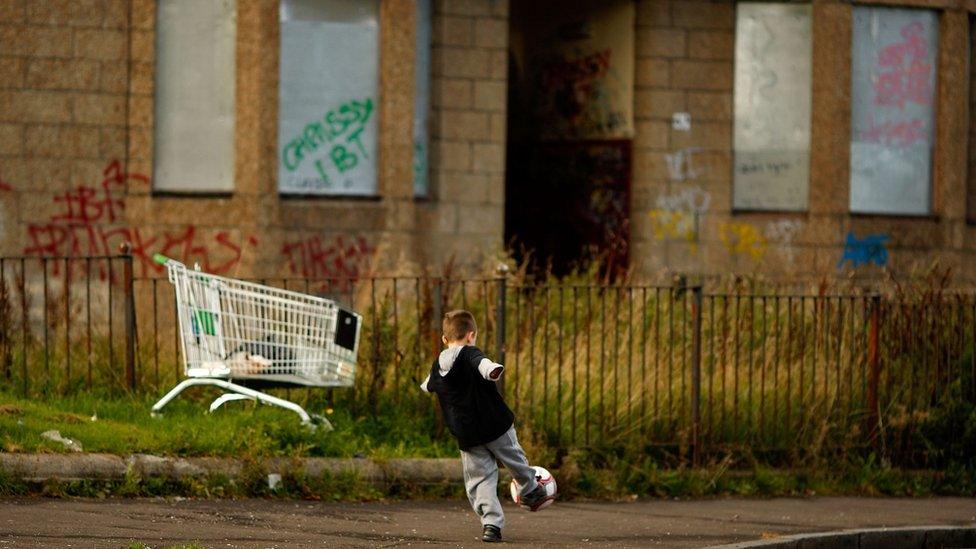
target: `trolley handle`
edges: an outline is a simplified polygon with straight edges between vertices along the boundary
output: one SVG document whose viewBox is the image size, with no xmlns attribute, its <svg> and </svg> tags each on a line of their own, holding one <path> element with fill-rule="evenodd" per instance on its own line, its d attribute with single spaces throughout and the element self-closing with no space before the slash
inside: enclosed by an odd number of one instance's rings
<svg viewBox="0 0 976 549">
<path fill-rule="evenodd" d="M 185 265 L 180 262 L 166 256 L 160 253 L 155 253 L 153 256 L 153 261 L 158 264 L 167 267 L 169 281 L 175 284 L 176 272 L 180 270 L 186 271 Z"/>
</svg>

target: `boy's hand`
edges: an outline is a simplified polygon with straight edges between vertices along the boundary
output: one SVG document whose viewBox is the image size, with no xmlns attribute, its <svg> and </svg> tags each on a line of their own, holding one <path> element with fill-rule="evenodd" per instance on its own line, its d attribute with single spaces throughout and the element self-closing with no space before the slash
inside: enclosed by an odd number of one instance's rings
<svg viewBox="0 0 976 549">
<path fill-rule="evenodd" d="M 504 369 L 503 367 L 499 366 L 495 368 L 489 373 L 489 378 L 492 380 L 497 380 L 501 375 Z"/>
</svg>

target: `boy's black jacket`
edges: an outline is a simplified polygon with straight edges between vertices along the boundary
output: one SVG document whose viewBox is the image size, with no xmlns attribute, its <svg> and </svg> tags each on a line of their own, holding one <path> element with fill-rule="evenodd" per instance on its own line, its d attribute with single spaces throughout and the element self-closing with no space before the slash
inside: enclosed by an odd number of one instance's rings
<svg viewBox="0 0 976 549">
<path fill-rule="evenodd" d="M 452 367 L 445 376 L 441 376 L 438 360 L 433 361 L 427 388 L 438 396 L 446 425 L 456 438 L 462 450 L 487 443 L 501 437 L 514 423 L 514 414 L 504 402 L 494 382 L 484 379 L 478 370 L 478 366 L 485 357 L 481 350 L 473 346 L 465 346 L 459 353 Z"/>
</svg>

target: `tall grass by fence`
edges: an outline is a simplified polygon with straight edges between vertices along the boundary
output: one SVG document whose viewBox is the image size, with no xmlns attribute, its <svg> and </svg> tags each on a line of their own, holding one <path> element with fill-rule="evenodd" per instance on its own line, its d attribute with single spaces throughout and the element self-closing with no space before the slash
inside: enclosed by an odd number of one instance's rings
<svg viewBox="0 0 976 549">
<path fill-rule="evenodd" d="M 794 463 L 810 452 L 874 452 L 906 464 L 931 464 L 956 454 L 925 435 L 933 429 L 952 429 L 955 407 L 976 402 L 976 299 L 972 294 L 937 290 L 882 295 L 859 292 L 785 295 L 736 289 L 705 292 L 701 287 L 585 284 L 554 281 L 538 284 L 505 277 L 463 280 L 429 278 L 307 279 L 260 280 L 265 284 L 330 297 L 364 315 L 356 386 L 350 389 L 311 390 L 305 393 L 361 414 L 397 413 L 433 425 L 434 405 L 418 388 L 440 348 L 440 317 L 451 308 L 471 309 L 479 323 L 479 345 L 507 367 L 502 389 L 524 429 L 553 449 L 630 446 L 679 462 L 694 463 L 740 447 L 769 460 Z M 131 256 L 80 258 L 0 258 L 0 376 L 8 390 L 31 394 L 118 390 L 163 393 L 182 377 L 172 288 L 166 279 L 134 278 Z"/>
</svg>

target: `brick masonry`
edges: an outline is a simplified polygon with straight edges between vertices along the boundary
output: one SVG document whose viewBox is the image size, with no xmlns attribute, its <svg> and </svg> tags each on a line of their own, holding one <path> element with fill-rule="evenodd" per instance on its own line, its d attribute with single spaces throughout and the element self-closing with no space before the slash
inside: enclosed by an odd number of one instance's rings
<svg viewBox="0 0 976 549">
<path fill-rule="evenodd" d="M 471 0 L 463 1 L 435 0 L 433 14 L 431 125 L 431 198 L 417 205 L 423 236 L 420 240 L 424 253 L 435 266 L 452 260 L 464 264 L 483 264 L 489 268 L 501 253 L 504 217 L 504 191 L 508 24 L 508 0 Z"/>
<path fill-rule="evenodd" d="M 0 7 L 0 253 L 7 256 L 108 255 L 117 253 L 122 241 L 132 242 L 137 259 L 136 275 L 162 275 L 147 259 L 156 251 L 233 276 L 344 277 L 379 272 L 415 273 L 453 256 L 462 264 L 479 265 L 486 252 L 501 250 L 506 82 L 507 1 L 455 0 L 436 2 L 433 40 L 430 196 L 416 201 L 412 189 L 412 133 L 416 6 L 409 0 L 383 0 L 380 5 L 381 51 L 378 194 L 374 200 L 280 198 L 277 192 L 277 147 L 278 55 L 278 4 L 276 0 L 238 2 L 235 155 L 235 189 L 228 194 L 199 196 L 153 193 L 150 178 L 153 166 L 155 1 L 149 0 L 4 0 Z"/>
<path fill-rule="evenodd" d="M 114 254 L 122 240 L 132 241 L 141 258 L 137 274 L 160 275 L 146 260 L 155 251 L 239 276 L 356 276 L 371 272 L 436 272 L 451 259 L 466 266 L 493 266 L 503 247 L 509 0 L 434 0 L 432 28 L 429 197 L 412 197 L 412 117 L 415 8 L 410 0 L 382 0 L 380 13 L 381 45 L 379 196 L 371 200 L 280 198 L 277 192 L 278 1 L 238 2 L 235 191 L 223 196 L 160 195 L 152 192 L 155 7 L 154 0 L 3 0 L 0 4 L 0 251 L 4 255 Z M 850 37 L 851 3 L 839 0 L 813 2 L 813 110 L 809 210 L 801 213 L 744 213 L 731 210 L 734 3 L 727 0 L 640 0 L 636 12 L 632 234 L 632 265 L 643 275 L 757 273 L 779 278 L 807 275 L 846 275 L 838 266 L 846 235 L 888 234 L 889 267 L 901 273 L 926 267 L 936 260 L 964 275 L 973 272 L 976 229 L 966 222 L 970 132 L 967 52 L 973 3 L 948 0 L 892 0 L 886 3 L 940 8 L 938 115 L 933 171 L 933 215 L 921 218 L 849 215 L 847 206 L 849 149 L 850 103 Z M 675 227 L 657 211 L 660 201 L 689 190 L 698 214 Z M 690 112 L 693 128 L 687 132 L 670 129 L 673 112 Z M 857 275 L 879 276 L 878 267 L 859 268 Z"/>
<path fill-rule="evenodd" d="M 850 29 L 852 8 L 849 2 L 826 0 L 813 2 L 813 84 L 810 194 L 808 211 L 799 213 L 735 212 L 732 207 L 732 173 L 734 2 L 719 0 L 642 0 L 637 9 L 635 120 L 632 222 L 633 265 L 642 275 L 666 278 L 678 272 L 718 277 L 729 273 L 760 274 L 773 280 L 830 277 L 876 278 L 884 274 L 878 265 L 865 265 L 852 272 L 847 264 L 839 268 L 847 236 L 887 235 L 888 269 L 902 276 L 910 272 L 923 272 L 935 263 L 952 269 L 957 277 L 972 280 L 976 227 L 965 222 L 964 208 L 967 184 L 968 80 L 965 55 L 971 5 L 958 2 L 888 2 L 884 4 L 941 8 L 935 150 L 933 157 L 933 215 L 923 217 L 851 215 L 848 206 L 851 44 Z M 661 203 L 683 196 L 695 203 L 694 214 L 676 221 L 658 208 Z M 673 112 L 689 112 L 692 122 L 691 132 L 669 130 Z"/>
</svg>

